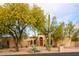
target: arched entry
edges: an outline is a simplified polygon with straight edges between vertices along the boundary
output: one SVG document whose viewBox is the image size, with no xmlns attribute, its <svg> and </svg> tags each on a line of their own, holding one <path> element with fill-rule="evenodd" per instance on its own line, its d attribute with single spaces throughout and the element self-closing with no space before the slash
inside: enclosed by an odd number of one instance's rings
<svg viewBox="0 0 79 59">
<path fill-rule="evenodd" d="M 43 46 L 43 37 L 38 38 L 40 39 L 40 46 Z"/>
</svg>

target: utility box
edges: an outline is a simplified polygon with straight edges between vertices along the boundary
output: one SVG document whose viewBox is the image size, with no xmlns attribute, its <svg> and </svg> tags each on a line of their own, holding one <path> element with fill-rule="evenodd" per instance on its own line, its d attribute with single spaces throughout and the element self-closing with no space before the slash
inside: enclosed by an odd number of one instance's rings
<svg viewBox="0 0 79 59">
<path fill-rule="evenodd" d="M 58 52 L 63 52 L 64 46 L 59 46 L 58 48 Z"/>
</svg>

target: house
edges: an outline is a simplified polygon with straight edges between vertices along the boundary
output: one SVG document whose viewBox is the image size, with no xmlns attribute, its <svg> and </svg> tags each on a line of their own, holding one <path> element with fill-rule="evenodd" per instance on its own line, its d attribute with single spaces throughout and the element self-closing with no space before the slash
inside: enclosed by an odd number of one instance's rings
<svg viewBox="0 0 79 59">
<path fill-rule="evenodd" d="M 42 35 L 38 35 L 37 39 L 32 37 L 28 38 L 23 38 L 21 42 L 21 44 L 19 44 L 19 47 L 30 47 L 35 44 L 38 46 L 44 47 L 46 42 L 46 38 L 45 35 L 41 34 Z M 2 38 L 4 39 L 0 39 L 0 47 L 9 48 L 14 48 L 15 47 L 15 43 L 13 38 L 9 36 L 7 37 L 8 36 L 4 37 Z M 66 37 L 65 39 L 64 37 L 64 40 L 62 42 L 65 48 L 66 47 L 75 47 L 75 45 L 78 47 L 79 47 L 79 42 L 78 42 L 75 44 L 75 42 L 71 41 L 72 40 Z M 54 42 L 52 39 L 51 44 L 53 47 Z M 61 41 L 58 41 L 58 47 L 61 43 Z"/>
<path fill-rule="evenodd" d="M 31 38 L 23 39 L 22 44 L 23 46 L 27 46 L 28 47 L 34 45 L 34 44 L 38 46 L 45 46 L 45 39 L 46 41 L 45 35 L 38 35 L 37 39 L 32 37 Z"/>
</svg>

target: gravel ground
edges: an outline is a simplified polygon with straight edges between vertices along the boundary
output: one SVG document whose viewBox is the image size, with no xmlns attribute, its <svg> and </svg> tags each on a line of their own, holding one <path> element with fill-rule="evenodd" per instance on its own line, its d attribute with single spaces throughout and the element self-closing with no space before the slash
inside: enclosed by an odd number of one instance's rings
<svg viewBox="0 0 79 59">
<path fill-rule="evenodd" d="M 3 49 L 1 50 L 0 48 L 0 55 L 3 56 L 1 55 L 5 56 L 3 55 L 12 56 L 67 56 L 65 55 L 70 56 L 79 56 L 79 47 L 77 48 L 63 48 L 61 52 L 58 51 L 58 48 L 52 48 L 51 51 L 46 50 L 46 48 L 44 47 L 39 47 L 37 48 L 41 51 L 40 52 L 33 54 L 35 53 L 32 53 L 31 49 L 30 51 L 31 47 L 28 48 L 20 48 L 20 51 L 18 52 L 14 51 L 16 50 L 12 48 L 8 49 Z"/>
</svg>

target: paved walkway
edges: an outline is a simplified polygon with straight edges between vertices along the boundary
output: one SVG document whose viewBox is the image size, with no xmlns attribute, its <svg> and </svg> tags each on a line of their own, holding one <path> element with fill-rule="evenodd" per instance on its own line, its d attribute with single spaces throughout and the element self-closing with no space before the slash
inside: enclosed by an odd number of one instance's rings
<svg viewBox="0 0 79 59">
<path fill-rule="evenodd" d="M 4 49 L 0 49 L 0 55 L 16 55 L 20 54 L 18 55 L 27 54 L 33 54 L 31 51 L 31 47 L 27 48 L 20 48 L 20 51 L 18 52 L 16 52 L 14 48 Z M 52 48 L 51 51 L 49 51 L 44 47 L 39 47 L 37 48 L 41 51 L 35 54 L 48 53 L 57 53 L 70 52 L 79 52 L 79 47 L 77 48 L 63 48 L 61 52 L 58 51 L 58 48 Z"/>
</svg>

